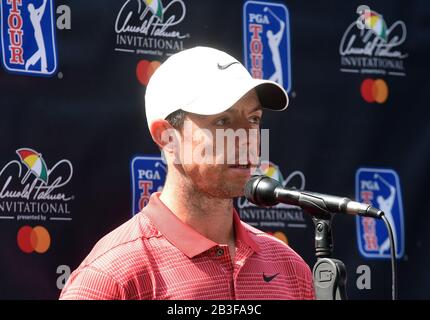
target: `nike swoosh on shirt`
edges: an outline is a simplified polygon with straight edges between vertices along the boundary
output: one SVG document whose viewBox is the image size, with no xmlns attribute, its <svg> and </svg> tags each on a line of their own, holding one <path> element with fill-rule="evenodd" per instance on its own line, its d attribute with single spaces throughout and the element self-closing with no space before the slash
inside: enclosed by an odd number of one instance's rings
<svg viewBox="0 0 430 320">
<path fill-rule="evenodd" d="M 228 68 L 229 67 L 234 64 L 238 64 L 240 62 L 235 61 L 233 62 L 232 62 L 222 65 L 219 63 L 218 64 L 218 69 L 220 70 L 224 70 Z"/>
<path fill-rule="evenodd" d="M 265 282 L 269 282 L 273 280 L 275 277 L 279 275 L 279 273 L 276 274 L 272 276 L 266 276 L 263 272 L 263 278 Z"/>
</svg>

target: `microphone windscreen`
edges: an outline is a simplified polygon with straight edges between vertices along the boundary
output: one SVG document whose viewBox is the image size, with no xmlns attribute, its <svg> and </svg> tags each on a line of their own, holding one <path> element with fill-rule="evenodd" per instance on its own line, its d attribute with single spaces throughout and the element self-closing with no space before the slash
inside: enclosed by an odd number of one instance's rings
<svg viewBox="0 0 430 320">
<path fill-rule="evenodd" d="M 281 185 L 278 181 L 269 177 L 264 175 L 254 176 L 246 183 L 244 191 L 245 197 L 251 202 L 258 206 L 272 206 L 277 204 L 278 202 L 275 196 L 275 189 Z"/>
<path fill-rule="evenodd" d="M 244 192 L 245 197 L 251 202 L 255 204 L 255 198 L 254 198 L 256 186 L 258 184 L 258 180 L 262 177 L 260 176 L 252 176 L 247 182 L 245 185 Z"/>
</svg>

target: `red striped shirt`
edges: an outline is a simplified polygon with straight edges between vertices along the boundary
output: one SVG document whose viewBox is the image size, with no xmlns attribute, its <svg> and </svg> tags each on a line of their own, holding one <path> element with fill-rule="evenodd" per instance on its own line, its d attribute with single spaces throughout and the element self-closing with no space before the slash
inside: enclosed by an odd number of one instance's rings
<svg viewBox="0 0 430 320">
<path fill-rule="evenodd" d="M 154 193 L 146 207 L 131 219 L 101 239 L 81 264 L 71 275 L 61 293 L 60 299 L 199 299 L 203 300 L 216 299 L 247 299 L 251 300 L 268 299 L 314 299 L 311 270 L 302 258 L 283 242 L 241 221 L 235 210 L 233 215 L 236 251 L 234 261 L 231 260 L 227 245 L 220 245 L 206 238 L 184 223 L 165 206 L 159 198 L 160 193 Z"/>
</svg>

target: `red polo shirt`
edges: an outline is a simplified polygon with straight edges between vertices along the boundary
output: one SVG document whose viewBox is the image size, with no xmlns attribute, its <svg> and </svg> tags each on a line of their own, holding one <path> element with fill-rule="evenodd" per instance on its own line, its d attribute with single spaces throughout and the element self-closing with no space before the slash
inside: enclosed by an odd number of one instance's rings
<svg viewBox="0 0 430 320">
<path fill-rule="evenodd" d="M 101 239 L 81 264 L 70 276 L 61 294 L 60 299 L 199 299 L 203 300 L 216 299 L 314 299 L 314 293 L 310 269 L 303 259 L 288 246 L 281 241 L 241 221 L 236 211 L 233 216 L 236 241 L 236 251 L 234 261 L 231 260 L 227 245 L 220 245 L 206 238 L 183 222 L 166 207 L 159 198 L 160 193 L 154 193 L 146 207 L 131 219 Z"/>
</svg>

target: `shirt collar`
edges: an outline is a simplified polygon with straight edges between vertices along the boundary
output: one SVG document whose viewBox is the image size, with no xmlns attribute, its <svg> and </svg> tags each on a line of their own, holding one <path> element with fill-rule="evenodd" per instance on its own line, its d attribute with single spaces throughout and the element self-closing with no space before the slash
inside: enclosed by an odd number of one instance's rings
<svg viewBox="0 0 430 320">
<path fill-rule="evenodd" d="M 147 215 L 160 232 L 175 246 L 190 258 L 191 258 L 212 248 L 218 245 L 217 243 L 205 237 L 190 226 L 180 220 L 159 198 L 161 192 L 154 192 L 151 196 L 147 206 L 143 209 L 143 213 Z M 236 210 L 233 210 L 233 221 L 236 239 L 244 243 L 257 252 L 260 250 L 259 246 L 251 237 L 248 231 L 242 223 Z"/>
</svg>

